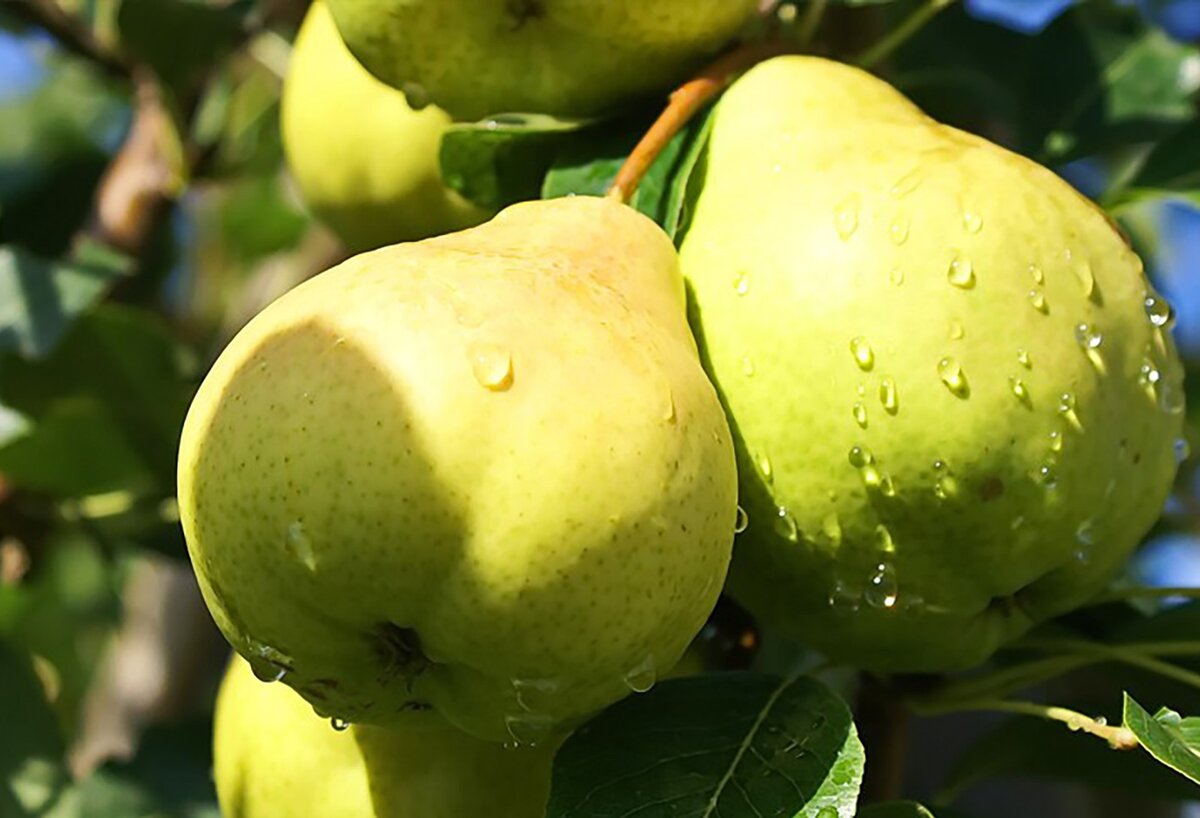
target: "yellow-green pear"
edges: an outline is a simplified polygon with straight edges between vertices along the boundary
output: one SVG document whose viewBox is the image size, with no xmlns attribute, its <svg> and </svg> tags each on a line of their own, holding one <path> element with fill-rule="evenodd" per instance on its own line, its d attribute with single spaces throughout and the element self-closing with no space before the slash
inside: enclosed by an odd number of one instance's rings
<svg viewBox="0 0 1200 818">
<path fill-rule="evenodd" d="M 683 285 L 673 244 L 651 220 L 609 199 L 576 197 L 513 205 L 479 228 L 359 255 L 290 291 L 253 319 L 221 354 L 194 399 L 183 430 L 179 462 L 179 504 L 190 553 L 206 601 L 225 636 L 265 677 L 281 676 L 324 714 L 355 723 L 392 724 L 408 710 L 431 708 L 462 729 L 490 740 L 532 741 L 649 685 L 676 662 L 714 605 L 727 571 L 736 517 L 736 476 L 731 434 L 686 324 Z"/>
<path fill-rule="evenodd" d="M 214 721 L 214 777 L 223 818 L 475 818 L 481 814 L 501 818 L 543 818 L 548 797 L 554 746 L 508 749 L 504 745 L 479 740 L 450 727 L 434 713 L 412 714 L 411 723 L 393 730 L 360 726 L 337 732 L 328 721 L 315 715 L 310 705 L 284 684 L 267 684 L 255 678 L 246 662 L 234 657 L 218 693 Z"/>
<path fill-rule="evenodd" d="M 882 671 L 935 671 L 975 664 L 1034 624 L 1079 605 L 1110 579 L 1160 512 L 1176 468 L 1174 448 L 1182 423 L 1182 371 L 1169 334 L 1170 309 L 1148 284 L 1141 263 L 1103 213 L 1047 169 L 985 140 L 930 120 L 890 85 L 858 69 L 813 57 L 788 56 L 761 63 L 734 83 L 717 106 L 693 220 L 681 246 L 681 264 L 695 300 L 690 318 L 734 429 L 747 528 L 736 540 L 730 590 L 767 625 L 791 633 L 839 660 Z"/>
<path fill-rule="evenodd" d="M 446 109 L 457 119 L 472 120 L 499 113 L 532 112 L 585 118 L 609 111 L 634 98 L 670 89 L 734 37 L 755 11 L 756 0 L 408 0 L 329 0 L 330 8 L 351 51 L 380 79 L 409 93 L 414 105 L 427 100 Z"/>
<path fill-rule="evenodd" d="M 298 34 L 284 82 L 281 106 L 282 139 L 288 167 L 308 207 L 355 251 L 457 230 L 482 222 L 488 214 L 443 184 L 439 166 L 440 141 L 450 116 L 432 106 L 419 111 L 410 108 L 403 94 L 375 79 L 352 56 L 340 38 L 326 5 L 316 1 L 308 12 Z"/>
</svg>

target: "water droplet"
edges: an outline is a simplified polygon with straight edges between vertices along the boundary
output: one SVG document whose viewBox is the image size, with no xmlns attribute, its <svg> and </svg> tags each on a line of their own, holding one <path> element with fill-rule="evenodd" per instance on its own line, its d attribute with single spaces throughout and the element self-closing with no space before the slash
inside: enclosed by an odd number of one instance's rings
<svg viewBox="0 0 1200 818">
<path fill-rule="evenodd" d="M 1019 401 L 1027 406 L 1031 406 L 1031 397 L 1027 387 L 1021 379 L 1016 377 L 1010 376 L 1009 381 L 1012 393 Z"/>
<path fill-rule="evenodd" d="M 908 240 L 910 228 L 910 221 L 908 217 L 902 215 L 897 217 L 889 224 L 889 237 L 892 243 L 898 246 L 902 245 Z"/>
<path fill-rule="evenodd" d="M 875 460 L 871 451 L 865 447 L 861 446 L 853 446 L 850 451 L 848 456 L 850 464 L 857 468 L 862 468 L 873 464 Z"/>
<path fill-rule="evenodd" d="M 912 192 L 919 186 L 920 180 L 919 168 L 914 168 L 894 182 L 890 189 L 890 193 L 893 198 L 902 198 Z"/>
<path fill-rule="evenodd" d="M 765 482 L 769 484 L 773 483 L 773 468 L 772 463 L 768 455 L 764 451 L 758 458 L 757 462 L 759 470 L 762 475 Z"/>
<path fill-rule="evenodd" d="M 833 807 L 827 806 L 821 808 L 819 812 L 817 813 L 816 818 L 840 818 L 838 810 Z"/>
<path fill-rule="evenodd" d="M 754 362 L 750 356 L 744 356 L 742 359 L 742 372 L 746 377 L 750 377 L 754 376 L 756 369 Z"/>
<path fill-rule="evenodd" d="M 513 379 L 513 366 L 510 351 L 495 344 L 483 342 L 476 342 L 471 345 L 469 352 L 473 374 L 479 384 L 491 391 L 505 391 L 511 386 Z"/>
<path fill-rule="evenodd" d="M 847 241 L 856 232 L 858 225 L 858 218 L 860 202 L 858 194 L 851 194 L 836 206 L 834 213 L 835 228 L 839 236 L 843 241 Z"/>
<path fill-rule="evenodd" d="M 887 473 L 881 473 L 878 482 L 878 487 L 880 492 L 883 496 L 891 498 L 896 496 L 896 489 L 893 478 Z"/>
<path fill-rule="evenodd" d="M 1035 263 L 1031 263 L 1028 268 L 1034 282 L 1039 286 L 1045 283 L 1045 279 L 1044 273 L 1040 266 Z"/>
<path fill-rule="evenodd" d="M 406 98 L 406 101 L 409 107 L 415 110 L 419 110 L 426 107 L 430 104 L 431 98 L 429 93 L 423 85 L 413 82 L 405 82 L 401 85 L 401 89 Z"/>
<path fill-rule="evenodd" d="M 1090 518 L 1080 523 L 1077 528 L 1075 534 L 1075 539 L 1079 546 L 1074 553 L 1074 558 L 1078 563 L 1085 564 L 1090 561 L 1092 549 L 1095 544 L 1094 521 Z"/>
<path fill-rule="evenodd" d="M 895 415 L 898 410 L 898 392 L 893 378 L 889 377 L 884 377 L 881 382 L 879 395 L 881 403 L 885 410 L 890 414 Z"/>
<path fill-rule="evenodd" d="M 947 273 L 948 280 L 953 286 L 963 289 L 968 289 L 975 286 L 975 277 L 973 265 L 969 258 L 962 254 L 956 254 L 949 266 Z"/>
<path fill-rule="evenodd" d="M 1093 719 L 1093 721 L 1095 724 L 1102 727 L 1107 726 L 1108 723 L 1106 717 L 1102 716 L 1098 716 Z"/>
<path fill-rule="evenodd" d="M 1033 476 L 1034 480 L 1046 489 L 1054 489 L 1057 485 L 1057 471 L 1053 462 L 1046 462 L 1035 469 Z"/>
<path fill-rule="evenodd" d="M 839 518 L 836 513 L 831 512 L 822 520 L 821 529 L 823 534 L 830 540 L 833 545 L 839 545 L 842 539 L 842 530 Z"/>
<path fill-rule="evenodd" d="M 740 505 L 737 506 L 734 530 L 735 535 L 743 532 L 748 528 L 749 522 L 748 513 Z"/>
<path fill-rule="evenodd" d="M 886 525 L 880 524 L 876 526 L 875 533 L 879 546 L 880 551 L 886 554 L 895 554 L 895 544 L 889 528 Z"/>
<path fill-rule="evenodd" d="M 828 598 L 828 604 L 837 613 L 852 613 L 857 611 L 860 606 L 861 596 L 850 589 L 848 585 L 839 579 L 835 584 Z"/>
<path fill-rule="evenodd" d="M 874 352 L 864 337 L 860 336 L 855 336 L 849 343 L 849 348 L 858 367 L 863 371 L 869 371 L 874 366 Z"/>
<path fill-rule="evenodd" d="M 951 340 L 961 340 L 965 335 L 965 331 L 962 322 L 956 319 L 950 321 L 949 336 Z"/>
<path fill-rule="evenodd" d="M 1181 463 L 1189 458 L 1191 451 L 1190 445 L 1187 439 L 1181 437 L 1174 441 L 1173 448 L 1175 459 L 1177 463 Z"/>
<path fill-rule="evenodd" d="M 1063 445 L 1063 436 L 1061 432 L 1057 430 L 1054 430 L 1049 433 L 1050 444 L 1049 445 L 1050 451 L 1056 453 L 1061 452 Z"/>
<path fill-rule="evenodd" d="M 1160 408 L 1165 412 L 1173 415 L 1182 413 L 1185 408 L 1185 397 L 1183 389 L 1174 384 L 1162 381 L 1159 386 L 1159 393 L 1158 400 Z"/>
<path fill-rule="evenodd" d="M 896 286 L 902 285 L 904 281 L 904 273 L 902 269 L 898 267 L 893 267 L 889 272 L 889 279 L 892 284 Z"/>
<path fill-rule="evenodd" d="M 1144 308 L 1148 319 L 1153 326 L 1161 328 L 1168 328 L 1173 320 L 1173 311 L 1168 301 L 1153 293 L 1146 293 L 1144 300 Z"/>
<path fill-rule="evenodd" d="M 542 698 L 551 697 L 559 692 L 559 683 L 553 678 L 514 678 L 510 680 L 517 703 L 525 712 L 535 712 L 538 708 L 532 703 Z"/>
<path fill-rule="evenodd" d="M 1077 402 L 1073 393 L 1069 392 L 1065 392 L 1060 395 L 1057 411 L 1076 429 L 1082 429 L 1081 421 L 1077 413 Z"/>
<path fill-rule="evenodd" d="M 1016 356 L 1019 364 L 1027 369 L 1031 369 L 1031 359 L 1026 350 L 1022 348 L 1018 348 Z"/>
<path fill-rule="evenodd" d="M 1074 267 L 1074 271 L 1078 279 L 1084 296 L 1090 297 L 1094 291 L 1095 285 L 1094 274 L 1090 264 L 1087 260 L 1083 260 Z"/>
<path fill-rule="evenodd" d="M 741 296 L 747 295 L 750 289 L 750 275 L 746 272 L 742 271 L 737 274 L 733 281 L 733 286 L 737 294 Z"/>
<path fill-rule="evenodd" d="M 1024 525 L 1025 521 L 1025 517 L 1021 515 L 1013 519 L 1010 525 L 1010 529 L 1014 531 L 1020 528 Z"/>
<path fill-rule="evenodd" d="M 554 726 L 554 719 L 548 715 L 525 713 L 507 714 L 504 719 L 506 728 L 516 746 L 535 746 L 546 738 L 551 732 Z"/>
<path fill-rule="evenodd" d="M 637 693 L 644 693 L 650 690 L 657 680 L 656 663 L 653 654 L 647 654 L 644 659 L 626 673 L 624 679 L 625 683 L 630 690 Z"/>
<path fill-rule="evenodd" d="M 969 211 L 963 211 L 963 221 L 964 229 L 969 233 L 974 234 L 979 233 L 983 225 L 983 219 L 979 214 Z"/>
<path fill-rule="evenodd" d="M 314 571 L 318 565 L 313 545 L 304 528 L 302 521 L 296 520 L 289 524 L 285 533 L 286 549 L 310 571 Z"/>
<path fill-rule="evenodd" d="M 865 429 L 868 425 L 868 417 L 865 405 L 860 401 L 854 403 L 852 411 L 854 419 L 859 427 Z"/>
<path fill-rule="evenodd" d="M 792 514 L 786 507 L 778 507 L 774 525 L 775 532 L 779 535 L 792 542 L 797 542 L 799 538 L 799 534 L 796 522 Z"/>
<path fill-rule="evenodd" d="M 959 491 L 959 485 L 957 480 L 942 460 L 936 460 L 933 466 L 936 475 L 932 493 L 939 499 L 944 500 L 955 497 Z"/>
<path fill-rule="evenodd" d="M 1030 303 L 1035 310 L 1044 314 L 1048 313 L 1048 306 L 1043 292 L 1039 288 L 1034 288 L 1029 291 L 1028 295 Z"/>
<path fill-rule="evenodd" d="M 339 732 L 343 732 L 349 728 L 350 722 L 337 717 L 330 718 L 330 724 L 333 730 Z"/>
<path fill-rule="evenodd" d="M 964 398 L 969 395 L 969 385 L 960 364 L 953 357 L 944 357 L 938 362 L 937 369 L 939 377 L 948 390 L 957 397 Z"/>
<path fill-rule="evenodd" d="M 1102 333 L 1089 323 L 1081 322 L 1075 326 L 1075 336 L 1077 343 L 1086 350 L 1093 350 L 1098 348 L 1102 344 L 1103 338 Z"/>
<path fill-rule="evenodd" d="M 882 561 L 875 566 L 868 578 L 864 598 L 868 604 L 875 608 L 892 609 L 896 604 L 898 596 L 898 585 L 894 568 L 890 562 Z"/>
</svg>

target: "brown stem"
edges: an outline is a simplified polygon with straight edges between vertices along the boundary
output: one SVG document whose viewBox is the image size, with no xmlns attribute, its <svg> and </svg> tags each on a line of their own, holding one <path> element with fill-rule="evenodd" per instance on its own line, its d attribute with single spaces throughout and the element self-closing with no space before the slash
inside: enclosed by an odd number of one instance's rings
<svg viewBox="0 0 1200 818">
<path fill-rule="evenodd" d="M 699 109 L 731 83 L 734 78 L 762 60 L 786 52 L 786 45 L 778 42 L 755 42 L 737 48 L 727 53 L 706 67 L 695 77 L 672 92 L 667 106 L 626 159 L 608 191 L 607 196 L 623 201 L 628 201 L 653 162 L 675 135 Z"/>
<path fill-rule="evenodd" d="M 861 792 L 864 804 L 896 800 L 902 793 L 910 714 L 886 680 L 864 673 L 862 677 L 855 719 L 866 753 L 866 764 Z"/>
<path fill-rule="evenodd" d="M 89 60 L 112 76 L 128 79 L 132 72 L 132 65 L 121 55 L 108 48 L 96 39 L 90 30 L 80 21 L 60 8 L 53 0 L 20 0 L 5 6 L 9 14 L 46 31 L 65 49 Z"/>
</svg>

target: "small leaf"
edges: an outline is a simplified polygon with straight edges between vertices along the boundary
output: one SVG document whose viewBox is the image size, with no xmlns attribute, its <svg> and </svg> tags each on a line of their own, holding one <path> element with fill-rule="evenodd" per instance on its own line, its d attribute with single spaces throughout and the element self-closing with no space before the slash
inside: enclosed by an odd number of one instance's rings
<svg viewBox="0 0 1200 818">
<path fill-rule="evenodd" d="M 0 246 L 0 352 L 14 351 L 26 358 L 41 358 L 49 353 L 76 317 L 98 301 L 115 279 L 129 270 L 127 258 L 89 246 L 81 249 L 75 260 L 62 263 L 49 262 L 14 246 Z"/>
<path fill-rule="evenodd" d="M 846 704 L 825 686 L 810 678 L 781 679 L 757 674 L 730 673 L 670 680 L 644 695 L 633 696 L 612 707 L 572 735 L 557 754 L 548 812 L 548 818 L 596 818 L 637 813 L 642 818 L 743 818 L 835 818 L 853 815 L 864 766 L 863 750 Z"/>
<path fill-rule="evenodd" d="M 1200 758 L 1194 745 L 1190 745 L 1180 727 L 1182 720 L 1178 713 L 1165 709 L 1161 710 L 1152 717 L 1127 693 L 1124 699 L 1123 717 L 1125 726 L 1132 731 L 1147 752 L 1163 764 L 1185 776 L 1196 783 L 1200 783 Z"/>
</svg>

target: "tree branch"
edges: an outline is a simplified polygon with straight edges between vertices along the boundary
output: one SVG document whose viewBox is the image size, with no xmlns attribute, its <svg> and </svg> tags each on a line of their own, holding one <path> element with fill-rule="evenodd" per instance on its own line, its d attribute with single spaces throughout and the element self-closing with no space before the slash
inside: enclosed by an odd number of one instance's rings
<svg viewBox="0 0 1200 818">
<path fill-rule="evenodd" d="M 133 72 L 133 66 L 124 56 L 108 48 L 97 40 L 89 29 L 78 20 L 64 11 L 52 0 L 19 0 L 5 7 L 7 12 L 18 19 L 45 30 L 66 50 L 90 61 L 110 75 L 118 78 L 129 79 Z"/>
</svg>

